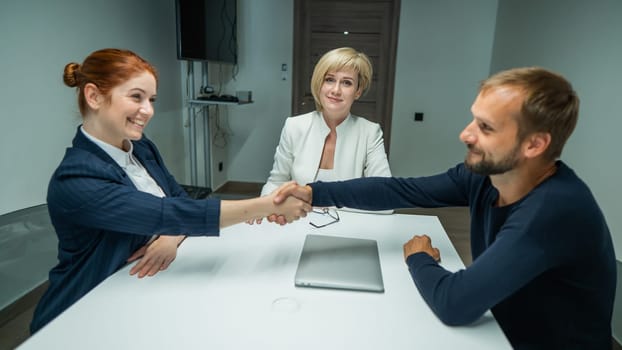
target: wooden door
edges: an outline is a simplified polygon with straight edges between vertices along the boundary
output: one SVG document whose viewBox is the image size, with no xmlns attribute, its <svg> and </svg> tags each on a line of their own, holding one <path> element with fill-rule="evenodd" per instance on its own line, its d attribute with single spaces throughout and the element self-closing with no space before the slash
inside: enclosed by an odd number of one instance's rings
<svg viewBox="0 0 622 350">
<path fill-rule="evenodd" d="M 400 0 L 294 0 L 294 44 L 293 67 L 293 100 L 292 112 L 294 116 L 315 110 L 315 106 L 310 87 L 310 82 L 314 66 L 322 55 L 331 49 L 348 46 L 364 53 L 370 57 L 374 72 L 370 89 L 367 93 L 353 104 L 352 114 L 361 116 L 380 124 L 383 130 L 387 154 L 389 154 L 396 50 L 397 44 Z"/>
</svg>

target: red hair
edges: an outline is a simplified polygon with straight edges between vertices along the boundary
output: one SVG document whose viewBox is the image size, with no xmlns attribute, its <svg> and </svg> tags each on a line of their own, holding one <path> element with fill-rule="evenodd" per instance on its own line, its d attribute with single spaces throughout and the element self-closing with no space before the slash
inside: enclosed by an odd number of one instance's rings
<svg viewBox="0 0 622 350">
<path fill-rule="evenodd" d="M 64 69 L 63 81 L 68 87 L 77 87 L 78 97 L 78 104 L 80 112 L 83 116 L 87 114 L 89 108 L 84 95 L 84 86 L 89 83 L 96 85 L 99 91 L 108 99 L 110 98 L 110 93 L 113 88 L 144 72 L 148 72 L 152 74 L 157 81 L 157 71 L 150 63 L 131 51 L 119 49 L 108 48 L 96 51 L 87 56 L 81 65 L 77 63 L 73 62 L 67 64 Z"/>
</svg>

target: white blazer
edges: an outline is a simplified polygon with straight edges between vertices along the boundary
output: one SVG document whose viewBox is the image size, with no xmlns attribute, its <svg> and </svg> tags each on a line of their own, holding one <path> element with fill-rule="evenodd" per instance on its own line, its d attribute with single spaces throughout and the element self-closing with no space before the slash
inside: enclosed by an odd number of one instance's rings
<svg viewBox="0 0 622 350">
<path fill-rule="evenodd" d="M 293 180 L 302 185 L 315 181 L 321 158 L 325 141 L 330 131 L 320 112 L 314 111 L 306 114 L 287 118 L 281 134 L 280 141 L 276 149 L 273 166 L 268 179 L 262 190 L 262 195 L 268 194 L 287 181 Z M 355 116 L 350 114 L 336 129 L 337 134 L 334 158 L 334 170 L 335 180 L 344 180 L 356 178 L 377 176 L 384 177 L 390 177 L 391 173 L 384 147 L 383 134 L 379 124 L 371 122 L 361 117 Z"/>
</svg>

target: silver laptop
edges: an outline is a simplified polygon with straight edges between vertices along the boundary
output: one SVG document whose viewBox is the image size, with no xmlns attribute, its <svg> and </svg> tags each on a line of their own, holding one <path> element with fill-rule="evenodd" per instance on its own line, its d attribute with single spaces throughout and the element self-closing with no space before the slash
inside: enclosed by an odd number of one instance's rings
<svg viewBox="0 0 622 350">
<path fill-rule="evenodd" d="M 384 288 L 377 244 L 375 240 L 308 234 L 305 240 L 295 277 L 295 286 L 310 287 L 379 292 L 384 292 Z"/>
</svg>

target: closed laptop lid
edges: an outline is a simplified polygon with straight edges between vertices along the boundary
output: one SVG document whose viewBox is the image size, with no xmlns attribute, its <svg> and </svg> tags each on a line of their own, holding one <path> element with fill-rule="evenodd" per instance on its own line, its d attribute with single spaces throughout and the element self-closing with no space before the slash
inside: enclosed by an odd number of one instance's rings
<svg viewBox="0 0 622 350">
<path fill-rule="evenodd" d="M 340 289 L 379 292 L 384 292 L 384 288 L 378 250 L 377 244 L 375 240 L 310 234 L 306 236 L 295 277 L 295 286 Z"/>
</svg>

